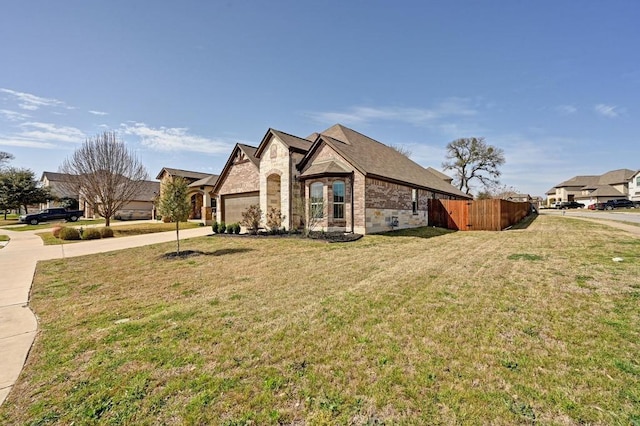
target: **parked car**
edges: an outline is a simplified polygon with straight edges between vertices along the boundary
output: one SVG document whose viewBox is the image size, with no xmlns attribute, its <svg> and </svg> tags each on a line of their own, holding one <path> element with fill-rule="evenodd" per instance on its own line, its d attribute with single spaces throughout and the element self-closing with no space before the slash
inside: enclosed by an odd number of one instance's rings
<svg viewBox="0 0 640 426">
<path fill-rule="evenodd" d="M 149 210 L 135 210 L 132 209 L 128 210 L 118 210 L 114 216 L 115 219 L 124 221 L 129 220 L 148 220 L 152 219 L 152 212 Z"/>
<path fill-rule="evenodd" d="M 605 208 L 605 203 L 593 203 L 595 204 L 590 204 L 588 207 L 588 209 L 593 210 L 604 210 Z"/>
<path fill-rule="evenodd" d="M 32 225 L 36 225 L 40 222 L 55 220 L 64 220 L 74 222 L 78 220 L 78 218 L 82 217 L 84 213 L 82 210 L 67 210 L 64 208 L 51 208 L 42 210 L 37 213 L 22 215 L 19 217 L 19 221 L 23 223 L 28 223 Z"/>
<path fill-rule="evenodd" d="M 555 208 L 560 209 L 566 209 L 583 208 L 586 206 L 585 205 L 581 203 L 579 203 L 575 201 L 569 201 L 567 202 L 562 202 Z"/>
<path fill-rule="evenodd" d="M 635 208 L 635 206 L 634 202 L 628 199 L 613 199 L 615 200 L 610 200 L 605 203 L 605 209 L 607 210 L 611 210 L 619 208 Z"/>
</svg>

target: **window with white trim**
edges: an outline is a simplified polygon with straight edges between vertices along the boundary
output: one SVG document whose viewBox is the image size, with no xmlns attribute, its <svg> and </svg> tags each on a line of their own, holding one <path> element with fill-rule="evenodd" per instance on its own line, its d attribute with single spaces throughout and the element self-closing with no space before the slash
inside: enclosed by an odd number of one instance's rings
<svg viewBox="0 0 640 426">
<path fill-rule="evenodd" d="M 345 209 L 345 181 L 335 181 L 333 184 L 333 219 L 344 219 L 345 215 L 344 209 Z"/>
<path fill-rule="evenodd" d="M 412 189 L 412 210 L 414 215 L 418 214 L 418 190 L 416 189 Z"/>
<path fill-rule="evenodd" d="M 323 218 L 323 185 L 321 182 L 317 182 L 310 185 L 310 214 L 312 218 Z"/>
</svg>

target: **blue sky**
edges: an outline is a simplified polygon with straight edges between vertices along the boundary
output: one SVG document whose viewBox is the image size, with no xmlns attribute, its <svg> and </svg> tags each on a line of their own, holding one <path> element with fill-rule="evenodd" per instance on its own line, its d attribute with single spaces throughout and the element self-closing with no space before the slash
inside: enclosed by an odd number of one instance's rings
<svg viewBox="0 0 640 426">
<path fill-rule="evenodd" d="M 163 166 L 213 173 L 220 172 L 235 142 L 257 145 L 269 127 L 304 137 L 339 122 L 382 142 L 407 148 L 418 164 L 439 168 L 445 159 L 445 144 L 460 137 L 480 136 L 506 152 L 501 183 L 541 197 L 552 186 L 577 174 L 599 174 L 618 168 L 640 169 L 637 145 L 640 85 L 640 3 L 634 1 L 363 1 L 191 1 L 169 2 L 120 0 L 100 1 L 68 0 L 60 2 L 38 0 L 3 2 L 0 20 L 0 149 L 16 156 L 11 165 L 52 172 L 85 140 L 105 130 L 115 130 L 135 150 L 153 179 Z"/>
</svg>

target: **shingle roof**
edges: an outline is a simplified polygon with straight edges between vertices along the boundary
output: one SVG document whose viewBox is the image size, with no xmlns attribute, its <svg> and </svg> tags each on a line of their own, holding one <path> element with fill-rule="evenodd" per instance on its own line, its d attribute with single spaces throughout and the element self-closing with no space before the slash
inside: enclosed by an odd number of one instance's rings
<svg viewBox="0 0 640 426">
<path fill-rule="evenodd" d="M 426 168 L 428 169 L 427 170 L 433 173 L 449 183 L 454 179 L 450 176 L 430 166 Z"/>
<path fill-rule="evenodd" d="M 596 185 L 592 191 L 585 195 L 575 195 L 575 199 L 587 199 L 595 197 L 624 197 L 625 195 L 616 189 L 612 186 L 604 184 L 606 185 Z"/>
<path fill-rule="evenodd" d="M 219 176 L 217 175 L 211 175 L 209 176 L 204 178 L 196 181 L 188 185 L 190 187 L 210 186 L 214 186 L 217 181 Z"/>
<path fill-rule="evenodd" d="M 305 153 L 311 148 L 313 142 L 306 139 L 277 130 L 269 128 L 267 132 L 256 150 L 255 155 L 258 159 L 262 154 L 263 150 L 265 149 L 268 144 L 271 135 L 275 135 L 286 145 L 290 148 Z"/>
<path fill-rule="evenodd" d="M 563 182 L 556 186 L 556 188 L 567 187 L 581 187 L 589 185 L 594 185 L 598 183 L 600 176 L 594 175 L 581 175 L 575 176 L 568 180 Z"/>
<path fill-rule="evenodd" d="M 629 169 L 619 169 L 617 170 L 610 171 L 600 176 L 598 182 L 599 184 L 610 185 L 618 184 L 628 182 L 635 174 L 637 172 Z"/>
<path fill-rule="evenodd" d="M 302 177 L 307 177 L 330 174 L 336 175 L 337 174 L 346 174 L 350 173 L 350 169 L 349 169 L 344 165 L 339 162 L 333 160 L 329 160 L 312 164 L 305 172 L 300 175 Z"/>
<path fill-rule="evenodd" d="M 42 175 L 40 180 L 42 180 L 46 177 L 49 181 L 64 181 L 66 180 L 73 175 L 61 173 L 44 171 Z"/>
<path fill-rule="evenodd" d="M 143 181 L 140 189 L 135 195 L 133 201 L 149 201 L 153 200 L 160 191 L 160 182 L 154 181 Z"/>
<path fill-rule="evenodd" d="M 207 177 L 212 176 L 212 174 L 200 172 L 190 171 L 178 169 L 163 167 L 162 169 L 156 177 L 156 179 L 161 179 L 162 175 L 165 171 L 172 176 L 178 176 L 189 179 L 202 179 Z"/>
<path fill-rule="evenodd" d="M 343 156 L 357 169 L 365 175 L 402 182 L 437 191 L 462 197 L 471 198 L 471 197 L 443 180 L 442 177 L 417 164 L 396 150 L 362 134 L 339 124 L 337 124 L 322 132 L 313 146 L 318 146 L 322 141 L 326 143 Z M 310 151 L 301 164 L 305 162 L 310 156 Z"/>
<path fill-rule="evenodd" d="M 258 148 L 244 144 L 237 143 L 238 147 L 243 151 L 246 156 L 252 163 L 258 167 L 259 167 L 259 160 L 255 155 Z"/>
</svg>

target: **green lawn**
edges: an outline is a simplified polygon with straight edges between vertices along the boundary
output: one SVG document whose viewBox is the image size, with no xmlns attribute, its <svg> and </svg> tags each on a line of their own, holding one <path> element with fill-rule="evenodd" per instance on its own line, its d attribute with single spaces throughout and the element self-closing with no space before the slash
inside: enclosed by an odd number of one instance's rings
<svg viewBox="0 0 640 426">
<path fill-rule="evenodd" d="M 175 248 L 171 243 L 85 257 L 42 262 L 38 265 L 30 304 L 38 316 L 40 329 L 22 375 L 0 411 L 0 423 L 17 424 L 355 424 L 639 424 L 640 411 L 640 240 L 613 228 L 569 218 L 541 216 L 525 229 L 502 232 L 447 232 L 431 228 L 382 236 L 367 236 L 354 243 L 332 244 L 295 238 L 207 237 L 185 241 L 183 248 L 201 254 L 174 260 L 162 256 Z"/>
<path fill-rule="evenodd" d="M 169 231 L 175 231 L 175 223 L 135 223 L 136 224 L 112 226 L 114 233 L 114 237 L 122 237 Z M 45 245 L 56 245 L 81 242 L 77 240 L 75 241 L 63 240 L 55 237 L 51 231 L 48 231 L 35 234 L 41 237 Z M 202 226 L 198 223 L 192 222 L 180 222 L 180 230 L 185 229 L 196 228 Z M 76 224 L 66 223 L 65 226 L 77 226 Z"/>
<path fill-rule="evenodd" d="M 10 225 L 23 225 L 21 226 L 11 226 L 9 229 L 17 231 L 47 230 L 55 226 L 88 226 L 104 224 L 106 220 L 102 219 L 82 219 L 75 222 L 68 222 L 63 220 L 38 223 L 38 225 L 22 224 L 16 219 L 9 221 L 2 221 L 0 228 L 9 226 Z M 119 222 L 115 220 L 110 221 L 113 223 Z"/>
<path fill-rule="evenodd" d="M 5 242 L 10 241 L 10 237 L 9 236 L 0 234 L 0 242 Z M 0 249 L 1 249 L 5 246 L 1 244 L 0 245 Z"/>
</svg>

